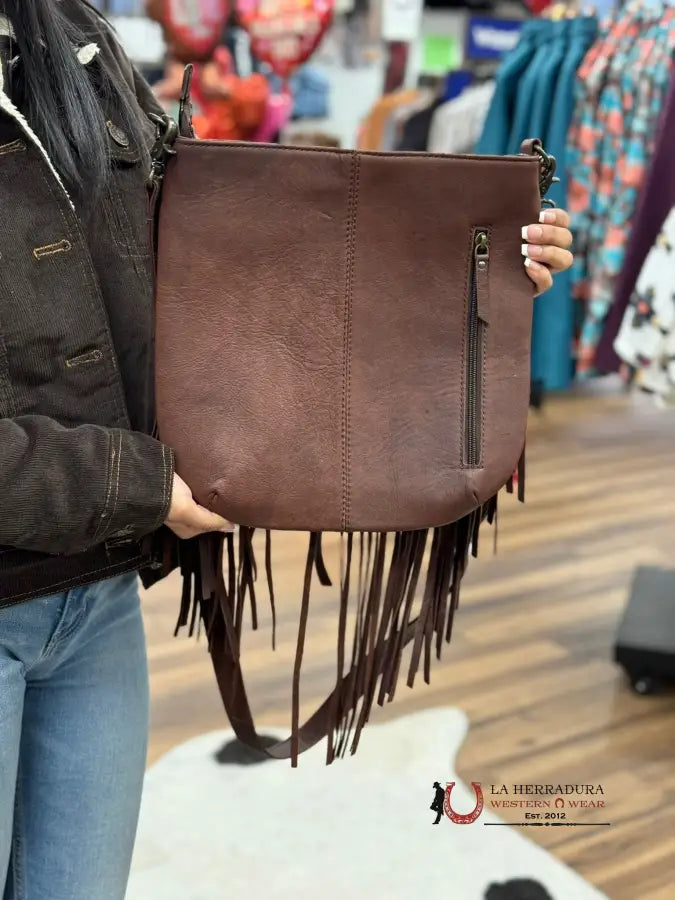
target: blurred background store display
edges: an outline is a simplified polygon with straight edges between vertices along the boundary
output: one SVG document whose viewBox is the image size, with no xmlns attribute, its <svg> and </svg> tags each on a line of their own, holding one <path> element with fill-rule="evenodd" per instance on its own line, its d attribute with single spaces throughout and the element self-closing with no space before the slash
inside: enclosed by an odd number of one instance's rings
<svg viewBox="0 0 675 900">
<path fill-rule="evenodd" d="M 675 11 L 663 0 L 614 4 L 609 2 L 550 3 L 540 0 L 245 0 L 94 0 L 115 26 L 127 51 L 152 84 L 169 111 L 175 112 L 183 62 L 198 59 L 194 91 L 198 131 L 202 137 L 263 141 L 288 141 L 288 133 L 320 132 L 348 148 L 445 152 L 516 153 L 524 137 L 538 135 L 557 159 L 560 182 L 550 196 L 573 211 L 577 264 L 535 308 L 532 350 L 533 398 L 538 406 L 544 394 L 569 388 L 575 380 L 615 371 L 668 404 L 675 395 L 675 368 L 670 337 L 675 317 L 659 298 L 656 285 L 637 282 L 647 255 L 665 223 L 670 207 L 652 215 L 653 161 L 661 165 L 658 184 L 668 183 L 670 163 L 663 162 L 675 101 L 668 101 L 675 28 Z M 638 219 L 651 238 L 634 238 Z"/>
</svg>

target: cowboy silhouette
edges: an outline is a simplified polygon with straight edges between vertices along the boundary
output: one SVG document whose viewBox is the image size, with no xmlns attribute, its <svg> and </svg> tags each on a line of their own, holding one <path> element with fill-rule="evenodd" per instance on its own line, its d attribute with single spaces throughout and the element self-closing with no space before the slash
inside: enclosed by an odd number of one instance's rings
<svg viewBox="0 0 675 900">
<path fill-rule="evenodd" d="M 444 809 L 445 788 L 442 787 L 439 782 L 435 781 L 433 786 L 435 790 L 435 794 L 434 799 L 430 807 L 431 810 L 437 813 L 437 816 L 433 824 L 439 824 L 443 815 Z"/>
</svg>

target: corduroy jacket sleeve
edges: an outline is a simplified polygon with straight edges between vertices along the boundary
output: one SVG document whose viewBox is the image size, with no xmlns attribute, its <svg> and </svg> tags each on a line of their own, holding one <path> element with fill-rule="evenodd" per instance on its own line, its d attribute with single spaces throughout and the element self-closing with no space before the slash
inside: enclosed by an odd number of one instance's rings
<svg viewBox="0 0 675 900">
<path fill-rule="evenodd" d="M 18 403 L 11 381 L 4 343 L 0 334 L 0 409 L 5 418 L 0 417 L 0 547 L 54 554 L 75 554 L 117 539 L 137 539 L 157 529 L 165 520 L 170 505 L 173 479 L 173 455 L 170 449 L 147 434 L 121 428 L 122 415 L 111 417 L 110 424 L 67 426 L 48 415 L 22 414 L 22 410 L 38 407 L 49 413 L 49 402 L 32 403 L 24 398 Z M 130 92 L 137 92 L 137 76 L 107 25 L 83 4 L 68 7 L 85 34 L 95 36 L 98 50 L 109 45 L 115 56 L 108 58 L 112 78 L 125 80 Z M 150 89 L 142 85 L 138 76 L 138 87 L 148 94 L 139 99 L 146 112 L 151 101 Z M 87 393 L 86 376 L 79 376 L 84 397 Z M 133 238 L 132 224 L 128 224 L 125 240 Z M 46 207 L 39 210 L 42 218 L 48 213 Z M 131 252 L 125 243 L 120 254 Z M 41 349 L 47 342 L 34 342 Z M 139 208 L 145 198 L 139 194 Z M 103 415 L 94 421 L 107 421 Z M 30 374 L 23 380 L 30 384 Z M 15 360 L 20 359 L 15 347 Z"/>
<path fill-rule="evenodd" d="M 0 545 L 51 553 L 76 553 L 115 538 L 136 538 L 152 532 L 164 522 L 170 505 L 173 476 L 173 456 L 172 451 L 151 437 L 141 433 L 90 425 L 66 428 L 49 418 L 40 416 L 21 416 L 13 419 L 0 419 Z"/>
</svg>

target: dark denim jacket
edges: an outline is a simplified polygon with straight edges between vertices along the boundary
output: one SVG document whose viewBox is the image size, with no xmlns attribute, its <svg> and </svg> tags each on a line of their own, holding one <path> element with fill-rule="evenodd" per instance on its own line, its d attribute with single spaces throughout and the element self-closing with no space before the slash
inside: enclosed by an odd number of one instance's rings
<svg viewBox="0 0 675 900">
<path fill-rule="evenodd" d="M 119 126 L 119 110 L 105 110 L 114 173 L 94 217 L 86 227 L 44 149 L 0 85 L 0 418 L 0 606 L 149 565 L 148 542 L 140 539 L 156 531 L 168 514 L 173 472 L 173 453 L 153 437 L 153 272 L 146 183 L 154 128 L 148 119 L 146 146 L 134 147 Z M 129 103 L 139 103 L 146 113 L 159 110 L 147 85 L 134 70 L 105 23 L 82 0 L 64 0 L 69 14 L 83 22 L 100 50 L 86 65 L 106 64 L 123 85 Z"/>
</svg>

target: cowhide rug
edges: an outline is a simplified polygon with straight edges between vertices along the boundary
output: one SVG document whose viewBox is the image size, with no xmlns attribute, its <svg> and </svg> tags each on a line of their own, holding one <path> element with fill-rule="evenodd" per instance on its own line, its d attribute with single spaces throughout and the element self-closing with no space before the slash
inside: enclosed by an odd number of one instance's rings
<svg viewBox="0 0 675 900">
<path fill-rule="evenodd" d="M 127 900 L 242 900 L 249 897 L 271 900 L 341 900 L 359 898 L 398 900 L 600 900 L 605 896 L 527 837 L 524 829 L 484 826 L 499 820 L 487 807 L 472 825 L 456 825 L 445 816 L 434 826 L 434 783 L 458 782 L 452 794 L 452 808 L 461 812 L 473 810 L 476 796 L 460 782 L 453 763 L 467 733 L 467 717 L 455 708 L 427 710 L 389 723 L 366 727 L 357 754 L 325 767 L 323 745 L 303 755 L 296 771 L 286 762 L 262 761 L 236 742 L 229 731 L 211 732 L 174 748 L 147 772 L 137 843 Z"/>
</svg>

